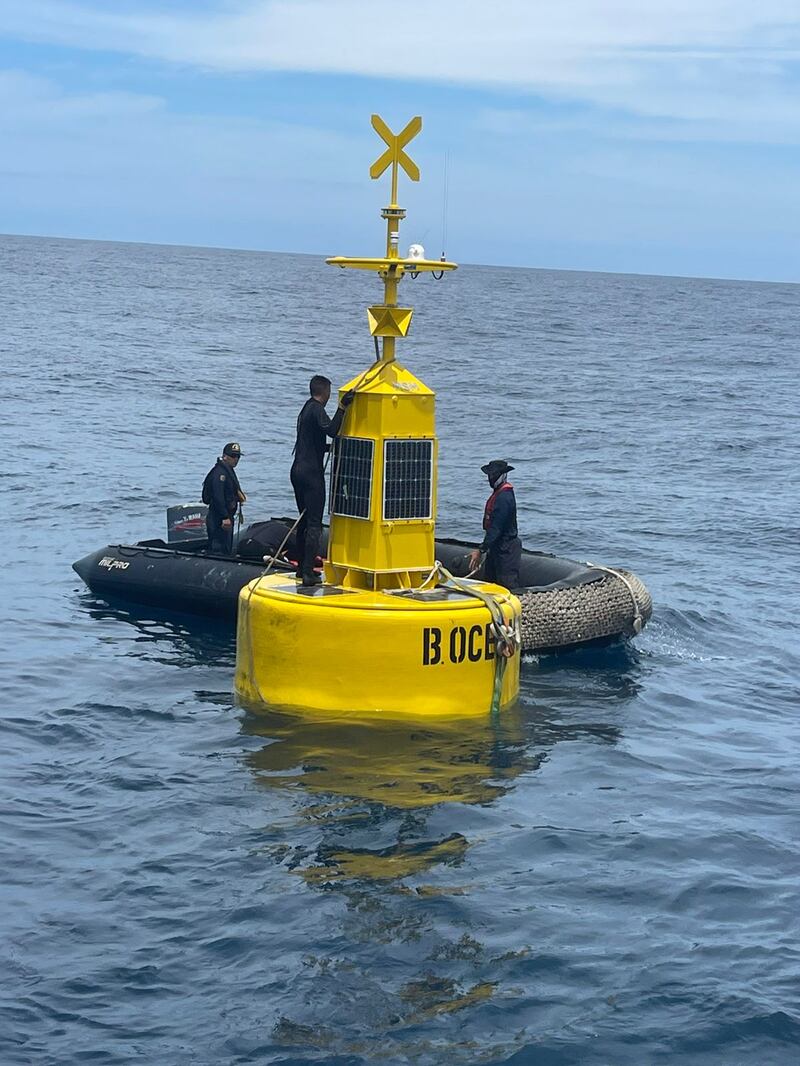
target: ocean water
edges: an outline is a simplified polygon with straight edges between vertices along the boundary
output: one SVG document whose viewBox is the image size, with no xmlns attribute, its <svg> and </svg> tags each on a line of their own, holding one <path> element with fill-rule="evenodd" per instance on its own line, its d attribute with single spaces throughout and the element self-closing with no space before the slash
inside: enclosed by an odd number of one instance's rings
<svg viewBox="0 0 800 1066">
<path fill-rule="evenodd" d="M 0 1063 L 15 1064 L 460 1064 L 795 1064 L 800 1043 L 798 641 L 798 286 L 469 267 L 438 283 L 422 277 L 402 283 L 417 316 L 401 358 L 437 391 L 440 440 L 440 532 L 477 538 L 485 490 L 480 464 L 501 455 L 512 461 L 526 545 L 634 570 L 652 589 L 655 617 L 633 646 L 525 663 L 518 708 L 462 729 L 421 723 L 381 728 L 241 709 L 232 695 L 234 645 L 231 632 L 184 618 L 113 609 L 84 589 L 69 564 L 107 542 L 164 534 L 166 505 L 197 498 L 203 476 L 227 439 L 240 440 L 248 519 L 293 512 L 289 473 L 293 423 L 313 371 L 343 382 L 372 361 L 364 307 L 381 296 L 377 280 L 334 271 L 308 256 L 0 237 L 3 491 L 2 605 Z"/>
</svg>

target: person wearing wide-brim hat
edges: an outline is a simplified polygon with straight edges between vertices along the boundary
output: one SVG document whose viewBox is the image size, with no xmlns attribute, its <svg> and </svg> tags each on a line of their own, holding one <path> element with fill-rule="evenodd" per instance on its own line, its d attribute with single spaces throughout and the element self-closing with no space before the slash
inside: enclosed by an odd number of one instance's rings
<svg viewBox="0 0 800 1066">
<path fill-rule="evenodd" d="M 224 447 L 222 456 L 217 458 L 215 466 L 209 471 L 204 481 L 202 493 L 203 502 L 209 505 L 206 522 L 209 543 L 208 550 L 213 553 L 231 555 L 233 550 L 234 519 L 239 505 L 247 500 L 240 486 L 235 470 L 243 453 L 239 444 L 235 442 L 229 442 Z"/>
<path fill-rule="evenodd" d="M 510 589 L 519 587 L 519 573 L 521 558 L 521 542 L 518 536 L 516 502 L 513 486 L 507 479 L 508 473 L 514 469 L 504 460 L 495 459 L 481 467 L 493 491 L 486 504 L 484 512 L 483 527 L 485 532 L 482 544 L 470 554 L 470 570 L 478 569 L 482 553 L 486 554 L 484 576 L 487 580 Z"/>
</svg>

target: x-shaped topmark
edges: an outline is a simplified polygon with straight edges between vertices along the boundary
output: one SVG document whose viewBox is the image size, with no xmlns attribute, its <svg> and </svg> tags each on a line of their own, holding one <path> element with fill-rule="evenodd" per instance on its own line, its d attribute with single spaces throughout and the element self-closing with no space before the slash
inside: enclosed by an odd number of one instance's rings
<svg viewBox="0 0 800 1066">
<path fill-rule="evenodd" d="M 401 166 L 411 180 L 418 181 L 420 177 L 419 168 L 414 162 L 403 150 L 404 146 L 419 133 L 422 127 L 422 120 L 419 116 L 412 118 L 401 132 L 397 135 L 393 134 L 389 127 L 376 113 L 371 116 L 371 125 L 388 146 L 387 150 L 373 163 L 370 169 L 370 175 L 373 179 L 377 178 L 392 164 Z"/>
</svg>

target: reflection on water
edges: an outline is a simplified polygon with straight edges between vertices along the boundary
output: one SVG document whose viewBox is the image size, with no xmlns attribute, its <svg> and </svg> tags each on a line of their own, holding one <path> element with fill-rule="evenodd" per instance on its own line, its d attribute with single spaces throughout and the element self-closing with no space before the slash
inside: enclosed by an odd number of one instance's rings
<svg viewBox="0 0 800 1066">
<path fill-rule="evenodd" d="M 406 1021 L 416 1022 L 476 1005 L 492 996 L 497 987 L 495 982 L 482 982 L 464 990 L 451 978 L 429 974 L 421 979 L 408 982 L 400 992 L 400 997 L 412 1008 L 410 1017 Z"/>
<path fill-rule="evenodd" d="M 112 602 L 94 597 L 91 593 L 83 593 L 80 599 L 89 616 L 98 621 L 125 622 L 133 629 L 127 633 L 132 643 L 131 652 L 140 658 L 165 665 L 188 669 L 212 663 L 216 666 L 230 666 L 231 676 L 235 667 L 235 633 L 229 624 L 149 607 Z M 114 629 L 107 639 L 119 640 L 119 631 Z"/>
<path fill-rule="evenodd" d="M 378 723 L 287 714 L 264 710 L 248 715 L 241 728 L 251 735 L 267 737 L 272 742 L 245 757 L 264 788 L 302 788 L 316 800 L 304 809 L 304 816 L 322 828 L 323 835 L 310 862 L 295 869 L 309 884 L 321 886 L 337 882 L 379 881 L 396 883 L 439 865 L 459 866 L 470 844 L 457 832 L 438 839 L 427 831 L 424 812 L 442 803 L 488 804 L 507 791 L 517 774 L 538 766 L 538 755 L 525 751 L 519 707 L 495 717 L 456 724 L 421 726 L 417 720 Z"/>
<path fill-rule="evenodd" d="M 511 930 L 501 947 L 473 919 L 475 903 L 494 893 L 500 907 L 514 883 L 513 863 L 488 877 L 481 858 L 488 840 L 514 820 L 513 791 L 523 776 L 538 773 L 555 745 L 582 739 L 613 745 L 620 738 L 619 705 L 629 699 L 630 687 L 584 667 L 569 673 L 579 707 L 593 708 L 588 691 L 601 692 L 607 713 L 604 721 L 575 709 L 571 714 L 529 700 L 538 687 L 535 669 L 526 684 L 528 699 L 497 717 L 451 724 L 353 722 L 265 710 L 245 714 L 241 731 L 266 743 L 244 757 L 263 789 L 288 791 L 293 797 L 294 825 L 286 827 L 287 847 L 273 852 L 271 857 L 318 894 L 327 914 L 324 940 L 304 962 L 313 972 L 314 995 L 281 1016 L 271 1033 L 278 1046 L 295 1048 L 304 1062 L 321 1053 L 357 1057 L 359 1061 L 442 1062 L 441 1049 L 421 1038 L 422 1025 L 447 1025 L 447 1062 L 498 1061 L 517 1051 L 523 1039 L 491 1024 L 492 1011 L 501 1011 L 529 966 L 543 966 L 525 932 L 517 937 Z M 520 896 L 515 909 L 522 915 L 528 903 Z M 368 1017 L 370 1040 L 362 1040 Z"/>
<path fill-rule="evenodd" d="M 248 715 L 241 726 L 248 734 L 268 738 L 273 742 L 246 757 L 265 787 L 301 786 L 311 793 L 357 798 L 395 808 L 422 808 L 443 802 L 486 803 L 504 793 L 518 773 L 537 764 L 537 756 L 526 753 L 519 706 L 496 717 L 451 724 L 420 724 L 418 720 L 382 722 L 333 719 L 318 715 L 287 714 L 263 710 Z"/>
<path fill-rule="evenodd" d="M 633 648 L 622 646 L 528 661 L 523 668 L 521 702 L 499 715 L 460 722 L 422 722 L 418 719 L 379 721 L 362 718 L 334 718 L 317 713 L 287 712 L 261 707 L 246 709 L 240 726 L 243 736 L 265 740 L 263 746 L 242 754 L 261 788 L 294 791 L 307 797 L 299 810 L 302 821 L 321 829 L 321 838 L 311 854 L 277 857 L 310 884 L 320 887 L 372 881 L 397 885 L 432 868 L 460 866 L 471 844 L 463 833 L 431 834 L 425 814 L 443 804 L 491 805 L 510 791 L 520 775 L 536 772 L 556 744 L 589 738 L 612 744 L 619 739 L 618 708 L 638 692 L 639 658 Z M 128 623 L 130 636 L 128 652 L 135 657 L 187 669 L 213 666 L 235 669 L 235 639 L 229 625 L 128 605 L 113 605 L 86 595 L 82 599 L 92 619 Z M 564 713 L 564 689 L 572 692 L 574 707 Z M 441 890 L 418 883 L 413 891 L 425 894 Z M 461 891 L 457 885 L 446 887 L 449 893 Z"/>
<path fill-rule="evenodd" d="M 262 788 L 302 790 L 311 801 L 301 808 L 301 817 L 321 830 L 314 853 L 294 856 L 288 865 L 309 884 L 324 888 L 336 883 L 350 890 L 361 882 L 400 883 L 437 867 L 461 867 L 471 843 L 463 833 L 453 832 L 438 836 L 429 830 L 430 813 L 442 804 L 490 805 L 509 792 L 520 775 L 537 771 L 554 744 L 587 736 L 614 744 L 621 733 L 616 725 L 594 721 L 561 721 L 554 711 L 522 702 L 498 715 L 458 723 L 380 722 L 333 719 L 261 709 L 248 714 L 242 722 L 242 732 L 269 740 L 265 746 L 244 756 Z M 437 890 L 417 883 L 415 892 L 432 894 Z M 446 893 L 458 892 L 460 888 L 447 886 Z"/>
<path fill-rule="evenodd" d="M 440 841 L 418 841 L 403 843 L 377 850 L 337 848 L 323 845 L 318 850 L 316 856 L 318 864 L 301 871 L 306 881 L 313 884 L 328 884 L 337 879 L 364 879 L 392 881 L 399 880 L 416 875 L 435 865 L 460 865 L 469 845 L 464 836 L 457 832 Z"/>
<path fill-rule="evenodd" d="M 502 910 L 515 883 L 514 861 L 488 875 L 483 863 L 487 843 L 515 820 L 513 792 L 524 776 L 538 773 L 555 745 L 583 739 L 613 745 L 620 739 L 620 708 L 629 698 L 636 681 L 622 682 L 585 665 L 566 672 L 577 702 L 569 712 L 531 701 L 541 685 L 535 667 L 525 681 L 526 699 L 499 716 L 453 724 L 352 721 L 260 710 L 245 714 L 241 730 L 251 738 L 263 738 L 265 745 L 244 755 L 261 789 L 287 791 L 295 801 L 284 847 L 274 849 L 270 857 L 317 894 L 326 915 L 325 935 L 304 961 L 312 973 L 314 994 L 282 1015 L 271 1033 L 278 1046 L 296 1049 L 299 1062 L 330 1053 L 369 1062 L 467 1062 L 504 1060 L 525 1042 L 491 1020 L 515 994 L 515 985 L 531 966 L 546 967 L 526 933 L 507 932 L 499 944 L 473 919 L 476 902 L 492 896 Z M 422 1025 L 446 1026 L 448 1053 L 422 1037 Z M 596 717 L 592 695 L 597 695 L 607 714 Z M 529 904 L 521 895 L 512 910 L 521 915 Z"/>
<path fill-rule="evenodd" d="M 555 745 L 584 738 L 615 744 L 620 735 L 617 708 L 637 695 L 639 660 L 636 652 L 625 645 L 526 662 L 522 678 L 522 700 L 499 715 L 460 722 L 336 718 L 317 713 L 287 712 L 262 707 L 246 708 L 240 730 L 245 737 L 264 739 L 263 746 L 242 754 L 261 788 L 291 790 L 307 798 L 300 808 L 301 822 L 321 830 L 314 849 L 275 853 L 275 857 L 314 887 L 349 886 L 371 882 L 398 886 L 430 869 L 461 866 L 471 845 L 463 832 L 431 833 L 427 814 L 444 804 L 491 805 L 508 793 L 521 775 L 537 771 Z M 82 598 L 92 619 L 127 623 L 130 629 L 129 655 L 186 669 L 214 666 L 235 669 L 235 639 L 229 625 L 128 605 L 113 605 L 86 595 Z M 414 885 L 417 894 L 459 893 L 460 886 Z M 573 692 L 574 707 L 564 714 L 564 689 Z"/>
<path fill-rule="evenodd" d="M 530 817 L 531 792 L 526 813 L 518 815 L 514 793 L 523 777 L 540 773 L 556 746 L 582 741 L 611 746 L 619 741 L 625 709 L 639 689 L 640 664 L 636 655 L 621 647 L 525 662 L 520 703 L 498 715 L 461 722 L 381 721 L 244 707 L 240 722 L 241 761 L 253 775 L 268 826 L 258 859 L 282 871 L 317 903 L 308 903 L 308 948 L 298 964 L 293 998 L 278 1010 L 269 1025 L 272 1043 L 305 1062 L 324 1054 L 377 1062 L 442 1062 L 439 1048 L 421 1035 L 425 1026 L 447 1027 L 448 1062 L 496 1061 L 517 1051 L 523 1038 L 490 1024 L 531 967 L 547 967 L 530 936 L 500 924 L 492 933 L 473 917 L 490 898 L 516 915 L 528 912 L 529 900 L 516 894 L 517 860 L 513 845 L 504 862 L 491 855 L 494 840 Z M 100 623 L 115 622 L 100 638 L 119 641 L 120 621 L 126 622 L 126 654 L 134 659 L 177 666 L 199 699 L 197 680 L 213 665 L 233 674 L 236 646 L 230 627 L 145 609 L 115 606 L 88 599 L 89 614 Z M 212 702 L 228 708 L 228 694 L 215 693 Z"/>
</svg>

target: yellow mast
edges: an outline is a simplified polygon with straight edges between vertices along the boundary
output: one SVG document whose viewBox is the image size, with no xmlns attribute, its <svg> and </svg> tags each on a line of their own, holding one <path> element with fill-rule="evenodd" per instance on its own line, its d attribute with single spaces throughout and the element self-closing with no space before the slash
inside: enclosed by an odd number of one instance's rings
<svg viewBox="0 0 800 1066">
<path fill-rule="evenodd" d="M 351 588 L 414 588 L 433 567 L 436 494 L 436 447 L 434 393 L 396 361 L 396 340 L 407 335 L 413 313 L 411 308 L 398 306 L 398 286 L 405 273 L 440 272 L 456 269 L 456 263 L 399 256 L 399 229 L 406 212 L 397 204 L 398 175 L 401 168 L 412 181 L 419 181 L 420 170 L 404 149 L 423 127 L 421 118 L 415 117 L 396 135 L 378 115 L 372 115 L 372 125 L 387 147 L 370 168 L 370 178 L 377 179 L 391 166 L 391 200 L 380 214 L 387 224 L 385 255 L 377 258 L 335 257 L 326 261 L 336 266 L 377 272 L 384 284 L 384 302 L 367 308 L 370 333 L 383 342 L 375 365 L 342 388 L 357 392 L 337 442 L 332 478 L 331 523 L 326 581 Z"/>
<path fill-rule="evenodd" d="M 422 119 L 418 116 L 411 119 L 400 133 L 395 135 L 379 115 L 373 113 L 370 123 L 388 147 L 372 165 L 369 172 L 372 179 L 377 179 L 391 166 L 391 201 L 380 213 L 387 223 L 386 251 L 384 257 L 374 258 L 352 257 L 333 257 L 326 260 L 329 265 L 377 272 L 384 282 L 384 304 L 368 307 L 368 316 L 371 335 L 382 338 L 382 362 L 392 362 L 395 358 L 395 339 L 407 335 L 413 313 L 412 308 L 397 307 L 398 285 L 406 271 L 415 273 L 449 271 L 457 268 L 457 264 L 444 260 L 413 259 L 401 258 L 399 254 L 399 226 L 406 213 L 397 203 L 398 175 L 400 167 L 412 181 L 420 181 L 419 167 L 405 152 L 405 146 L 422 130 Z"/>
</svg>

